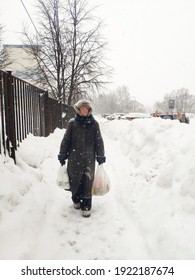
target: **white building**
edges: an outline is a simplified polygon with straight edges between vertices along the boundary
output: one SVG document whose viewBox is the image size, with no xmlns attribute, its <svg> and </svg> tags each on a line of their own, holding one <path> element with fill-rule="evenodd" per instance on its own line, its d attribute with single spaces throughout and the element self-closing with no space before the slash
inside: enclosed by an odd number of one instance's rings
<svg viewBox="0 0 195 280">
<path fill-rule="evenodd" d="M 10 65 L 4 70 L 8 71 L 12 71 L 12 74 L 17 77 L 25 80 L 30 81 L 26 74 L 29 69 L 33 67 L 33 68 L 36 67 L 36 62 L 33 57 L 28 51 L 28 48 L 31 48 L 31 46 L 25 45 L 14 45 L 11 44 L 7 45 L 3 45 L 3 48 L 6 53 L 8 57 L 8 62 L 10 62 Z"/>
</svg>

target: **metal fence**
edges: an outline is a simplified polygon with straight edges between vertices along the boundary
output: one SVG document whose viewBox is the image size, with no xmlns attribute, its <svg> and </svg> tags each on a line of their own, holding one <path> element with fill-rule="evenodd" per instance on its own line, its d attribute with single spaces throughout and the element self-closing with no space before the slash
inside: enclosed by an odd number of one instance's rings
<svg viewBox="0 0 195 280">
<path fill-rule="evenodd" d="M 20 144 L 30 133 L 36 136 L 47 136 L 55 130 L 55 128 L 65 128 L 69 119 L 74 116 L 74 111 L 73 107 L 60 103 L 56 100 L 49 97 L 47 92 L 35 86 L 12 75 L 11 71 L 5 72 L 0 70 L 0 143 L 0 153 L 8 154 L 16 163 L 15 151 Z"/>
</svg>

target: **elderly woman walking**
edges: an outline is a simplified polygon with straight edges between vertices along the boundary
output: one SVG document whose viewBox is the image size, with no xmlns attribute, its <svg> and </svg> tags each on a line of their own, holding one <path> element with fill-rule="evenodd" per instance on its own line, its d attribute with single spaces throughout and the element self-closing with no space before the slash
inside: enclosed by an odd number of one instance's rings
<svg viewBox="0 0 195 280">
<path fill-rule="evenodd" d="M 68 159 L 67 169 L 69 177 L 70 183 L 70 189 L 72 193 L 72 199 L 75 209 L 81 209 L 83 217 L 88 217 L 91 215 L 92 199 L 92 185 L 94 180 L 95 166 L 95 158 L 99 164 L 103 164 L 106 159 L 104 153 L 104 144 L 98 122 L 94 118 L 92 114 L 92 108 L 89 101 L 85 100 L 79 100 L 74 106 L 76 113 L 75 118 L 70 120 L 60 146 L 60 152 L 58 156 L 58 159 L 63 166 Z"/>
</svg>

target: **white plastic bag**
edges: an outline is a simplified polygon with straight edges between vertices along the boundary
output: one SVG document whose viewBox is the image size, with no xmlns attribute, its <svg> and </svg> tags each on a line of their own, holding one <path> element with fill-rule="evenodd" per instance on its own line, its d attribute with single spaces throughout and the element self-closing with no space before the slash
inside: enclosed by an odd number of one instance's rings
<svg viewBox="0 0 195 280">
<path fill-rule="evenodd" d="M 61 166 L 60 165 L 57 175 L 57 185 L 61 188 L 66 190 L 70 190 L 69 178 L 68 176 L 67 169 L 65 165 Z"/>
<path fill-rule="evenodd" d="M 96 171 L 94 180 L 93 185 L 92 191 L 93 195 L 97 196 L 101 196 L 106 194 L 106 193 L 110 191 L 111 185 L 109 178 L 103 166 L 103 164 L 99 165 L 98 164 Z"/>
</svg>

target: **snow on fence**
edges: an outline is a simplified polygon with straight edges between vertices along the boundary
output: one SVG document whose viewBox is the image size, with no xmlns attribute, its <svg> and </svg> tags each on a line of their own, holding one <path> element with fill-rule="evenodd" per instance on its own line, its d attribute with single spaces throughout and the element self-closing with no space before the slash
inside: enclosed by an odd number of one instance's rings
<svg viewBox="0 0 195 280">
<path fill-rule="evenodd" d="M 20 144 L 28 135 L 30 133 L 36 136 L 47 136 L 54 131 L 56 127 L 62 128 L 66 128 L 67 122 L 74 114 L 74 109 L 70 106 L 63 104 L 52 98 L 48 97 L 48 92 L 41 89 L 31 84 L 12 75 L 11 71 L 5 72 L 0 70 L 0 153 L 8 154 L 16 163 L 15 151 Z"/>
</svg>

